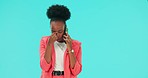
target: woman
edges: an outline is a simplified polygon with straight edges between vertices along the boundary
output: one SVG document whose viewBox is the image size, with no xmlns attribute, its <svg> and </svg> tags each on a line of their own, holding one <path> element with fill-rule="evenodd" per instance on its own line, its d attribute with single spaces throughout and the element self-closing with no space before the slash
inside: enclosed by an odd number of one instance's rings
<svg viewBox="0 0 148 78">
<path fill-rule="evenodd" d="M 70 15 L 71 15 L 69 10 L 66 6 L 62 5 L 52 5 L 47 11 L 47 16 L 50 20 L 50 26 L 52 33 L 50 36 L 46 36 L 42 37 L 40 44 L 40 66 L 42 70 L 41 78 L 77 78 L 77 75 L 81 72 L 82 68 L 81 59 L 82 59 L 81 44 L 79 41 L 72 39 L 66 31 L 66 20 L 70 19 Z"/>
</svg>

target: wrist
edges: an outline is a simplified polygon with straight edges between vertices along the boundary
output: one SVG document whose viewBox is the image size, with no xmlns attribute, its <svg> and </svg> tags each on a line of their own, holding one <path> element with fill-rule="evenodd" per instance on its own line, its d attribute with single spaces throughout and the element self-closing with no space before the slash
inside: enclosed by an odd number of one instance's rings
<svg viewBox="0 0 148 78">
<path fill-rule="evenodd" d="M 74 50 L 72 49 L 67 52 L 69 53 L 74 53 Z"/>
<path fill-rule="evenodd" d="M 53 45 L 52 44 L 49 40 L 48 45 L 49 46 Z"/>
</svg>

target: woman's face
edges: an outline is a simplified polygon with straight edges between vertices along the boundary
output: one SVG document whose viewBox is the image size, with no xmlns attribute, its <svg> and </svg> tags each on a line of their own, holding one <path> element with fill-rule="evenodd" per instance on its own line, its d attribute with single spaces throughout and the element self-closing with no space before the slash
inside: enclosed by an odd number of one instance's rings
<svg viewBox="0 0 148 78">
<path fill-rule="evenodd" d="M 50 25 L 51 27 L 51 31 L 52 33 L 56 33 L 58 38 L 57 41 L 63 41 L 63 37 L 65 25 L 63 21 L 51 21 Z"/>
</svg>

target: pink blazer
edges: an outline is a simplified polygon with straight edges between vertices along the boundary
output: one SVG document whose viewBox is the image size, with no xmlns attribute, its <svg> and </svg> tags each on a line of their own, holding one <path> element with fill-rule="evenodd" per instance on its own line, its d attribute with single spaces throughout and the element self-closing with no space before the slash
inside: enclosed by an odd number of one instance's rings
<svg viewBox="0 0 148 78">
<path fill-rule="evenodd" d="M 74 53 L 76 57 L 76 61 L 75 65 L 73 69 L 71 67 L 70 69 L 70 64 L 69 60 L 70 62 L 69 56 L 67 52 L 64 53 L 64 78 L 77 78 L 77 75 L 81 72 L 82 68 L 81 59 L 82 59 L 82 55 L 81 42 L 77 41 L 78 40 L 73 40 L 72 43 L 72 47 L 74 51 Z M 46 36 L 42 37 L 42 38 L 40 42 L 40 66 L 42 70 L 41 78 L 52 78 L 52 72 L 54 68 L 55 64 L 55 52 L 53 44 L 52 46 L 52 59 L 50 63 L 48 64 L 44 58 L 45 50 L 47 46 L 48 41 L 50 37 L 51 36 Z M 66 51 L 68 50 L 67 48 Z"/>
</svg>

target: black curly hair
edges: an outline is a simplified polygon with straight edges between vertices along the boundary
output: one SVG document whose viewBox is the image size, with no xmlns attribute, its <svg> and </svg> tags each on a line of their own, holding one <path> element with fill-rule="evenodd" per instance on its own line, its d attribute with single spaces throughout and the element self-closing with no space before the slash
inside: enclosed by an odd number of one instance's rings
<svg viewBox="0 0 148 78">
<path fill-rule="evenodd" d="M 66 22 L 69 18 L 70 19 L 71 14 L 69 10 L 66 6 L 62 5 L 59 5 L 58 4 L 50 6 L 47 10 L 47 14 L 46 12 L 48 18 L 52 20 L 49 21 L 55 21 L 60 20 L 64 22 L 65 24 L 65 20 Z"/>
</svg>

